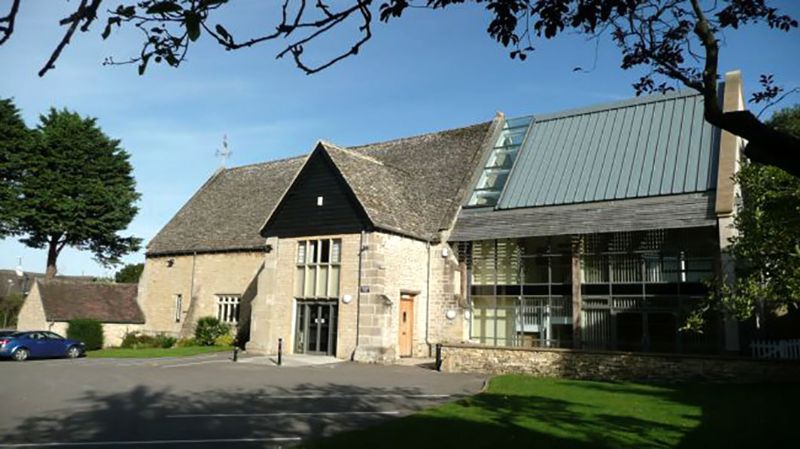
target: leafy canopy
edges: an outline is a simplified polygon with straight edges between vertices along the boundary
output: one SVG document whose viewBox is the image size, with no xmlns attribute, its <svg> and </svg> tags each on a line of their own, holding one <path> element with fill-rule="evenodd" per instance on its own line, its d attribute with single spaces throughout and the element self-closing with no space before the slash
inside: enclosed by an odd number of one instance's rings
<svg viewBox="0 0 800 449">
<path fill-rule="evenodd" d="M 34 131 L 29 144 L 15 148 L 10 159 L 9 170 L 13 200 L 8 206 L 8 213 L 14 220 L 8 232 L 21 236 L 20 241 L 32 248 L 48 248 L 48 275 L 54 274 L 56 258 L 65 246 L 91 251 L 97 261 L 106 266 L 118 263 L 121 256 L 138 249 L 141 240 L 131 236 L 125 237 L 118 235 L 131 221 L 139 209 L 134 205 L 140 197 L 137 193 L 128 154 L 120 147 L 120 142 L 106 136 L 98 126 L 94 118 L 84 118 L 73 111 L 51 109 L 47 115 L 40 116 L 40 124 Z"/>
<path fill-rule="evenodd" d="M 755 315 L 763 319 L 768 313 L 788 307 L 796 307 L 800 300 L 800 180 L 778 168 L 750 163 L 745 163 L 736 177 L 742 188 L 742 206 L 734 220 L 739 234 L 731 240 L 730 253 L 734 259 L 736 268 L 736 279 L 731 283 L 723 279 L 718 280 L 717 290 L 708 306 L 729 312 L 741 320 L 749 319 Z M 777 112 L 770 120 L 770 124 L 789 133 L 800 136 L 800 104 Z"/>
<path fill-rule="evenodd" d="M 5 236 L 13 225 L 14 218 L 11 214 L 15 200 L 13 190 L 11 170 L 16 158 L 21 156 L 30 143 L 31 133 L 20 116 L 20 112 L 13 103 L 11 99 L 0 99 L 0 238 Z"/>
<path fill-rule="evenodd" d="M 115 282 L 120 283 L 138 283 L 140 277 L 143 271 L 144 267 L 144 263 L 140 263 L 136 264 L 127 264 L 115 274 Z"/>
</svg>

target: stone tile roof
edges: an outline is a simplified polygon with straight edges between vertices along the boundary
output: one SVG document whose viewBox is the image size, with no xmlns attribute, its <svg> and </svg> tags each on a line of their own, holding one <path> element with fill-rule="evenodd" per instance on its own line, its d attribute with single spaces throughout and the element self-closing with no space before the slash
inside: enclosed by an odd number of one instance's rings
<svg viewBox="0 0 800 449">
<path fill-rule="evenodd" d="M 48 281 L 36 281 L 43 305 L 47 321 L 67 321 L 72 319 L 85 318 L 95 319 L 107 323 L 121 323 L 140 324 L 144 323 L 144 316 L 136 301 L 138 288 L 137 284 L 84 283 L 80 282 Z"/>
<path fill-rule="evenodd" d="M 449 228 L 463 198 L 473 173 L 482 156 L 482 151 L 491 123 L 484 123 L 478 125 L 375 144 L 343 149 L 322 141 L 322 144 L 352 189 L 373 223 L 378 228 L 422 239 L 435 240 L 440 230 Z"/>
<path fill-rule="evenodd" d="M 482 157 L 482 151 L 493 121 L 467 127 L 361 146 L 341 148 L 329 143 L 321 142 L 354 192 L 376 227 L 401 234 L 423 239 L 435 239 L 438 231 L 452 224 L 476 166 Z M 148 256 L 207 252 L 263 249 L 265 242 L 259 231 L 307 159 L 307 155 L 294 158 L 223 170 L 211 177 L 147 246 Z"/>
<path fill-rule="evenodd" d="M 266 215 L 275 205 L 305 160 L 303 156 L 222 170 L 211 177 L 150 242 L 147 247 L 147 255 L 160 255 L 202 252 L 263 249 L 265 241 L 258 233 Z"/>
<path fill-rule="evenodd" d="M 21 277 L 16 275 L 16 270 L 0 269 L 0 298 L 4 298 L 6 295 L 17 294 L 27 295 L 36 280 L 42 280 L 46 277 L 44 273 L 31 272 L 25 271 Z M 92 276 L 73 276 L 57 275 L 56 280 L 76 282 L 90 282 L 96 279 Z"/>
</svg>

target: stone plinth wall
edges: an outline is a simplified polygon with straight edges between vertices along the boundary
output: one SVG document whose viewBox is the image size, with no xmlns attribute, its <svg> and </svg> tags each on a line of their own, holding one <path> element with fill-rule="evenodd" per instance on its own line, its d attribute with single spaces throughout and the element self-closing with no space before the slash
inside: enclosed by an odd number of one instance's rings
<svg viewBox="0 0 800 449">
<path fill-rule="evenodd" d="M 613 352 L 542 348 L 515 348 L 468 345 L 444 345 L 442 349 L 442 371 L 455 373 L 474 372 L 493 374 L 523 373 L 541 377 L 558 377 L 576 379 L 619 381 L 680 382 L 687 381 L 738 382 L 800 382 L 800 361 L 773 361 L 728 357 Z"/>
</svg>

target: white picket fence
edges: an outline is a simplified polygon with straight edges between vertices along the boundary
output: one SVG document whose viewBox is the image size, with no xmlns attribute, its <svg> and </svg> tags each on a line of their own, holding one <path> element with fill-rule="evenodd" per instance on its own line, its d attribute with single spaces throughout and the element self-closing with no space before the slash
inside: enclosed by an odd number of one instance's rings
<svg viewBox="0 0 800 449">
<path fill-rule="evenodd" d="M 752 357 L 764 359 L 783 359 L 800 360 L 800 339 L 792 340 L 769 341 L 763 340 L 755 340 L 751 343 Z"/>
</svg>

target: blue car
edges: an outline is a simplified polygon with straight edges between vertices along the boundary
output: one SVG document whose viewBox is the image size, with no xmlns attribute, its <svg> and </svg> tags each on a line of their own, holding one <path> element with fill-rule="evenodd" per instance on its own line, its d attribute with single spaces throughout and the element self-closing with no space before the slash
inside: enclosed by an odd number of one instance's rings
<svg viewBox="0 0 800 449">
<path fill-rule="evenodd" d="M 17 361 L 23 361 L 29 358 L 60 357 L 77 358 L 84 354 L 85 350 L 85 344 L 77 340 L 67 339 L 53 332 L 47 331 L 26 331 L 22 332 L 17 332 L 7 335 L 0 336 L 0 357 L 9 357 Z"/>
</svg>

